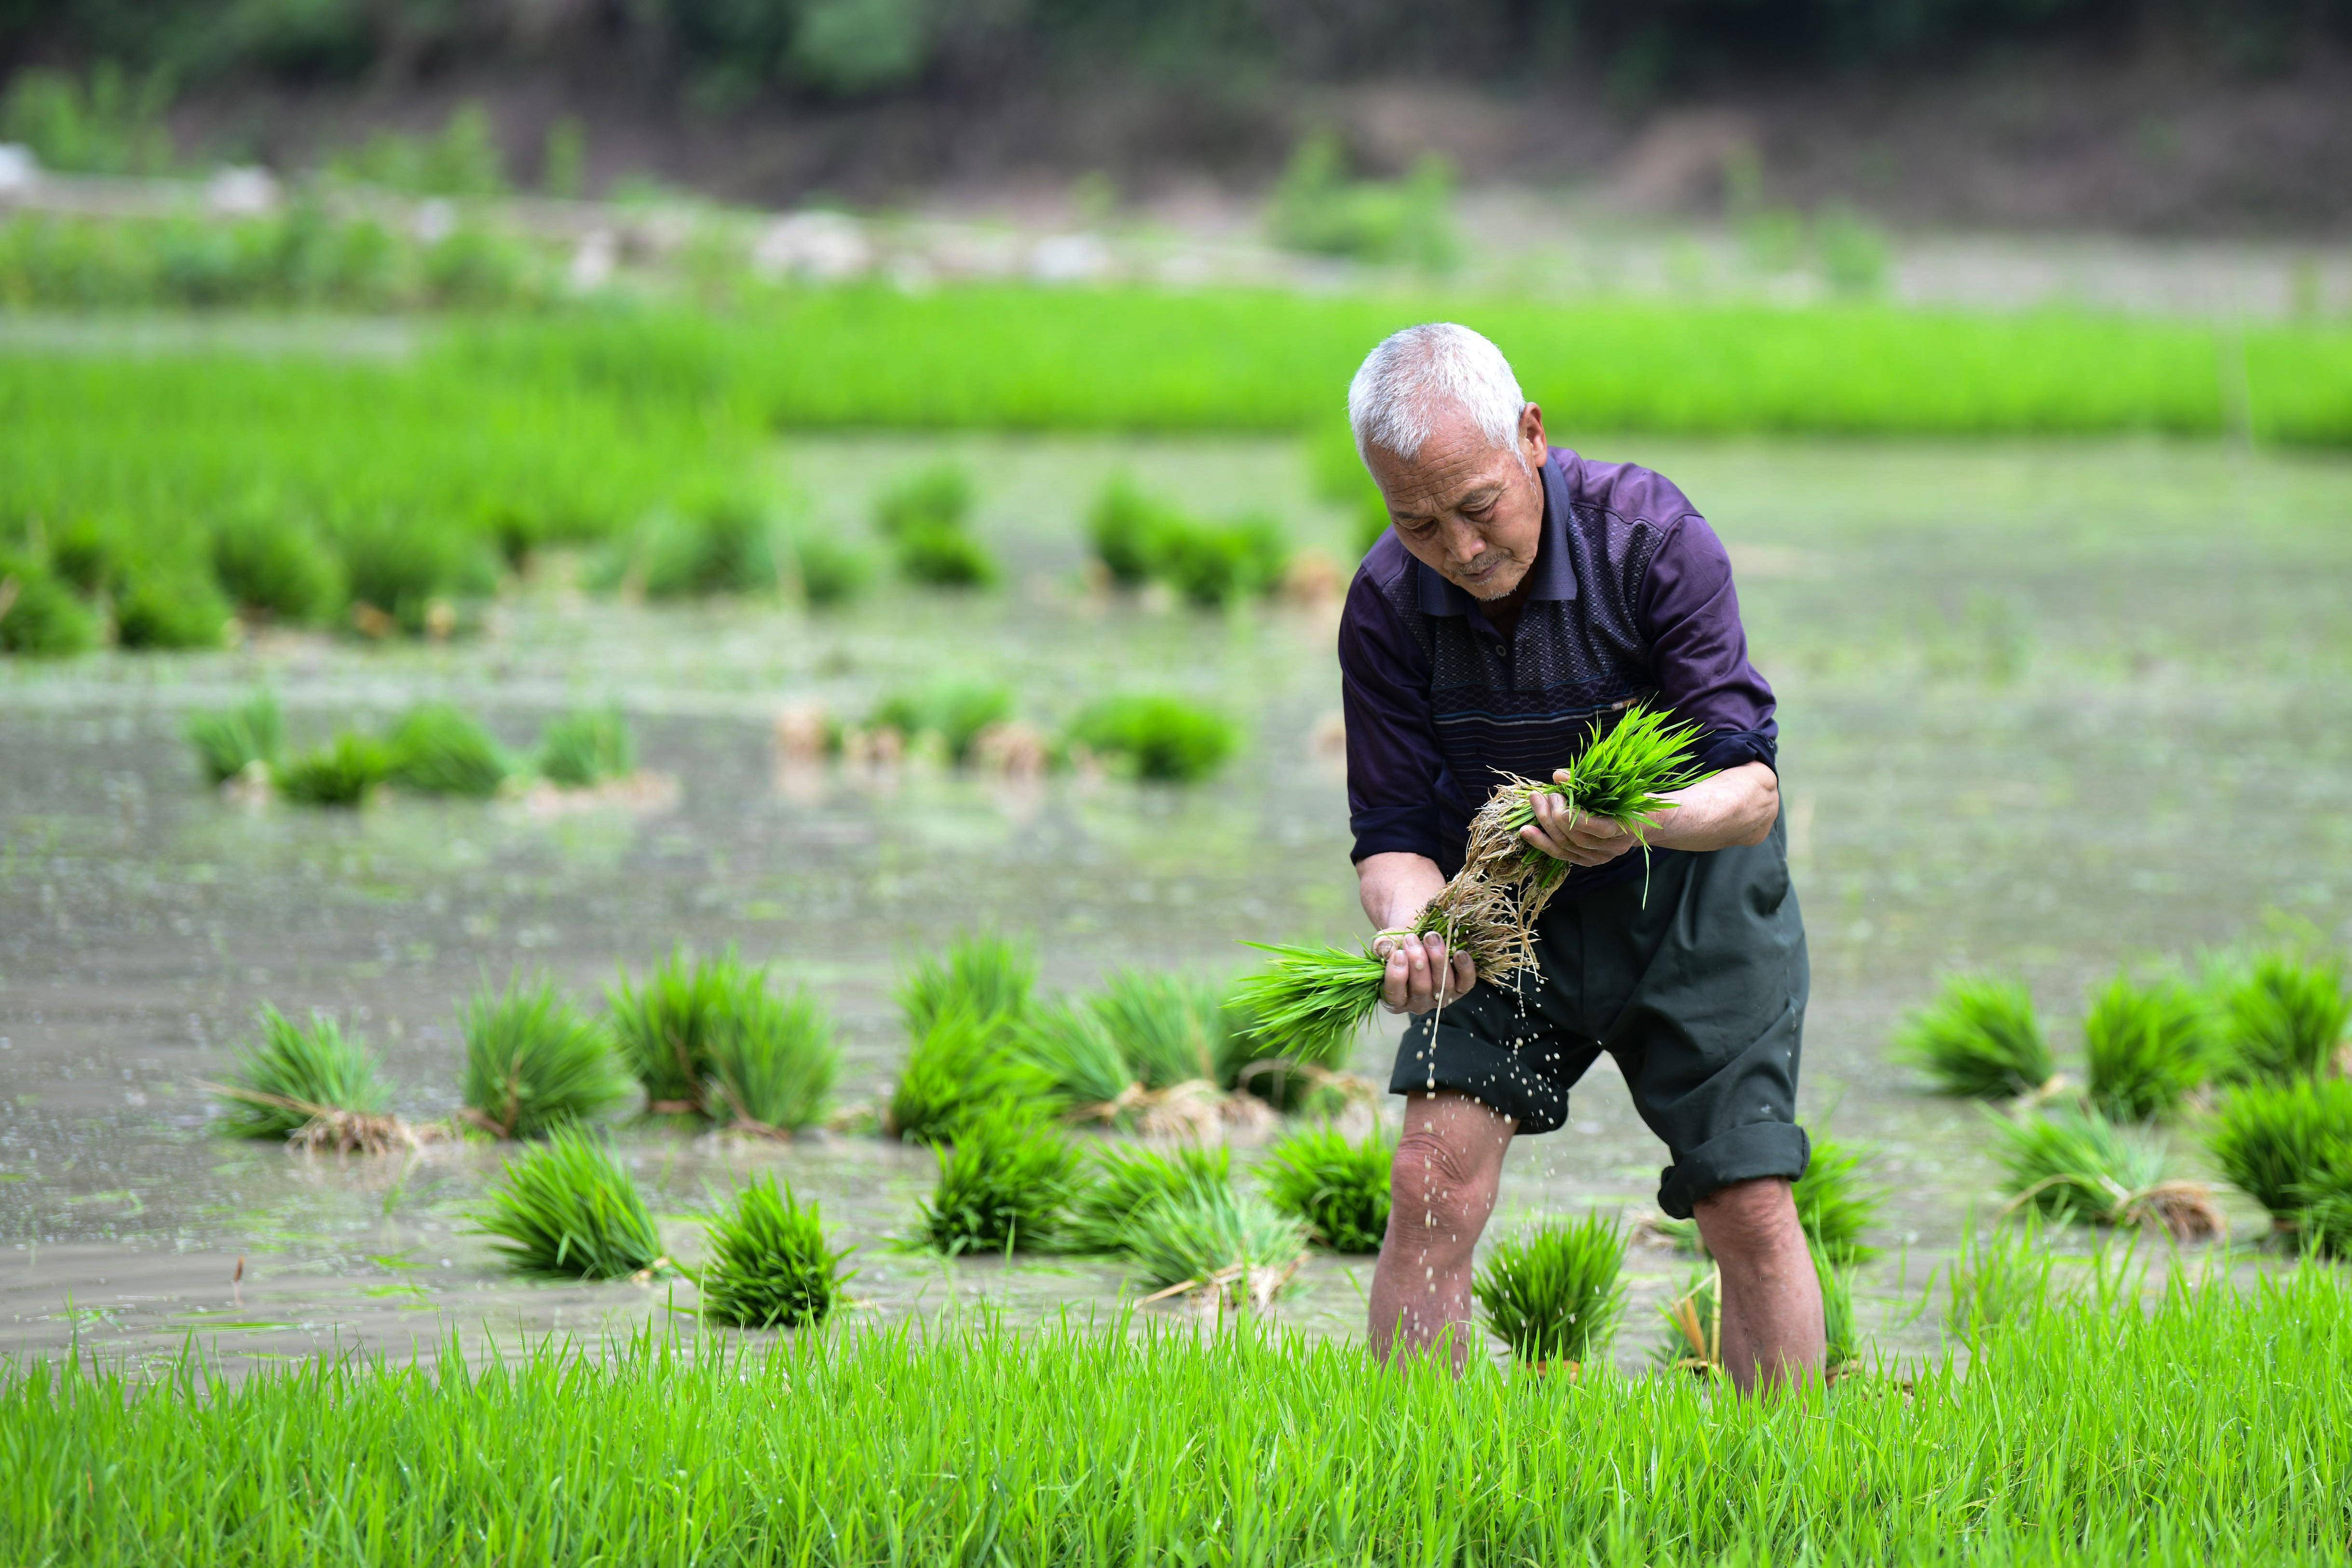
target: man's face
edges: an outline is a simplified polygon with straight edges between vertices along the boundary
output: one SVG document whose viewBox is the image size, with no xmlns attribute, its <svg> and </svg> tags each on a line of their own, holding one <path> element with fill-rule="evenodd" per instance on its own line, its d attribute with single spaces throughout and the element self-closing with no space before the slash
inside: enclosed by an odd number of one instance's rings
<svg viewBox="0 0 2352 1568">
<path fill-rule="evenodd" d="M 1515 443 L 1497 447 L 1464 415 L 1442 418 L 1410 463 L 1375 446 L 1367 453 L 1367 467 L 1387 502 L 1393 528 L 1406 549 L 1419 561 L 1480 600 L 1503 599 L 1520 585 L 1538 553 L 1544 507 L 1540 471 L 1549 451 L 1538 408 L 1530 403 L 1522 411 Z"/>
</svg>

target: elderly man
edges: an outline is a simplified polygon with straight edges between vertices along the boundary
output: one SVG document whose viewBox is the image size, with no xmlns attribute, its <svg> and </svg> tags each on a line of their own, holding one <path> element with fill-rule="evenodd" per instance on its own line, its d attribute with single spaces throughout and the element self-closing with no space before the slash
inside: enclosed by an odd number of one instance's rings
<svg viewBox="0 0 2352 1568">
<path fill-rule="evenodd" d="M 1668 1215 L 1692 1217 L 1722 1271 L 1722 1357 L 1741 1388 L 1811 1373 L 1823 1356 L 1823 1309 L 1790 1189 L 1810 1157 L 1793 1107 L 1809 964 L 1779 816 L 1773 694 L 1750 662 L 1723 545 L 1679 489 L 1654 472 L 1554 447 L 1501 353 L 1467 328 L 1432 323 L 1400 331 L 1372 350 L 1349 391 L 1354 438 L 1392 519 L 1351 583 L 1340 633 L 1353 849 L 1363 908 L 1380 931 L 1389 1009 L 1411 1014 L 1390 1087 L 1409 1103 L 1391 1175 L 1392 1212 L 1370 1296 L 1374 1349 L 1389 1356 L 1447 1339 L 1457 1366 L 1470 1342 L 1472 1249 L 1493 1207 L 1510 1140 L 1562 1127 L 1570 1089 L 1605 1049 L 1616 1062 L 1640 1114 L 1670 1151 L 1657 1201 Z M 1507 773 L 1545 778 L 1574 757 L 1594 730 L 1637 702 L 1703 726 L 1694 760 L 1711 775 L 1679 793 L 1640 840 L 1627 824 L 1576 816 L 1543 795 L 1526 840 L 1571 868 L 1536 931 L 1538 967 L 1510 984 L 1479 984 L 1468 960 L 1409 928 L 1462 860 L 1469 816 Z"/>
</svg>

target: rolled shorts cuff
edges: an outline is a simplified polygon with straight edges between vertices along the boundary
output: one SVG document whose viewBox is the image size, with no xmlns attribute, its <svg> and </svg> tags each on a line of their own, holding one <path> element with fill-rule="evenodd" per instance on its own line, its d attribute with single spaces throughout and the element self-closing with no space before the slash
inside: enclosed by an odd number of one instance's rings
<svg viewBox="0 0 2352 1568">
<path fill-rule="evenodd" d="M 1475 1032 L 1441 1022 L 1433 1027 L 1418 1019 L 1407 1028 L 1396 1058 L 1388 1091 L 1400 1096 L 1444 1089 L 1467 1095 L 1490 1110 L 1515 1121 L 1517 1133 L 1542 1133 L 1555 1131 L 1566 1122 L 1569 1091 L 1542 1073 L 1530 1070 L 1517 1050 L 1491 1042 Z"/>
<path fill-rule="evenodd" d="M 1678 1219 L 1691 1218 L 1695 1204 L 1738 1182 L 1774 1177 L 1794 1180 L 1802 1174 L 1810 1160 L 1810 1140 L 1804 1130 L 1794 1123 L 1775 1121 L 1749 1123 L 1727 1131 L 1677 1159 L 1663 1172 L 1658 1201 L 1663 1213 Z"/>
</svg>

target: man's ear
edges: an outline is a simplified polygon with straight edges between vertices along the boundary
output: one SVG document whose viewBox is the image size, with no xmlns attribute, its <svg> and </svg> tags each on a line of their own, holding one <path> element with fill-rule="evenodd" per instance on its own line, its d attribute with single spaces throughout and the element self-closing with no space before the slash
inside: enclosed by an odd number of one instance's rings
<svg viewBox="0 0 2352 1568">
<path fill-rule="evenodd" d="M 1539 405 L 1531 402 L 1523 406 L 1519 416 L 1518 437 L 1530 462 L 1538 467 L 1547 458 L 1549 450 L 1548 439 Z"/>
</svg>

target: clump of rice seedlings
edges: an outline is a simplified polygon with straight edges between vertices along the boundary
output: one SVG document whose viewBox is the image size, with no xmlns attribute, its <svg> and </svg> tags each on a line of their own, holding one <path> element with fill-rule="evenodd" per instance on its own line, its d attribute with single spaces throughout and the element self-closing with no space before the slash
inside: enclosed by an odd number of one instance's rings
<svg viewBox="0 0 2352 1568">
<path fill-rule="evenodd" d="M 2042 1247 L 2038 1219 L 2022 1226 L 1968 1238 L 1946 1272 L 1946 1325 L 1950 1331 L 1971 1342 L 1997 1326 L 2037 1311 L 2048 1298 L 2053 1265 L 2052 1256 Z"/>
<path fill-rule="evenodd" d="M 2208 1009 L 2189 989 L 2168 979 L 2143 985 L 2119 973 L 2095 996 L 2084 1024 L 2088 1092 L 2092 1102 L 2111 1119 L 2140 1122 L 2168 1114 L 2208 1077 L 2212 1058 Z"/>
<path fill-rule="evenodd" d="M 1087 1177 L 1072 1202 L 1059 1244 L 1069 1252 L 1123 1252 L 1132 1237 L 1135 1217 L 1143 1208 L 1164 1197 L 1185 1195 L 1198 1190 L 1225 1190 L 1231 1186 L 1231 1151 L 1223 1146 L 1181 1145 L 1166 1150 L 1106 1144 L 1094 1151 Z"/>
<path fill-rule="evenodd" d="M 239 776 L 257 764 L 267 767 L 277 760 L 283 742 L 280 712 L 273 696 L 263 690 L 235 708 L 197 712 L 190 717 L 184 731 L 209 783 L 218 784 Z"/>
<path fill-rule="evenodd" d="M 1578 815 L 1610 819 L 1640 835 L 1670 803 L 1664 795 L 1706 776 L 1688 761 L 1689 749 L 1701 732 L 1697 723 L 1675 724 L 1666 713 L 1636 705 L 1604 732 L 1596 720 L 1589 745 L 1564 768 L 1565 780 L 1542 782 L 1514 778 L 1495 792 L 1473 820 L 1465 861 L 1480 878 L 1505 884 L 1518 892 L 1522 920 L 1531 924 L 1567 876 L 1569 866 L 1523 841 L 1519 832 L 1535 822 L 1534 802 L 1538 795 L 1557 795 Z"/>
<path fill-rule="evenodd" d="M 478 721 L 451 704 L 427 703 L 412 708 L 393 729 L 386 740 L 389 782 L 414 793 L 483 797 L 494 795 L 514 770 L 500 747 Z"/>
<path fill-rule="evenodd" d="M 824 1321 L 840 1300 L 845 1285 L 854 1273 L 840 1267 L 849 1250 L 828 1247 L 817 1203 L 799 1204 L 788 1184 L 780 1189 L 772 1173 L 761 1173 L 739 1192 L 733 1209 L 706 1221 L 710 1254 L 698 1278 L 701 1314 L 706 1321 L 723 1326 L 755 1329 L 814 1326 Z"/>
<path fill-rule="evenodd" d="M 1220 992 L 1216 986 L 1188 976 L 1124 969 L 1110 975 L 1088 1005 L 1147 1090 L 1163 1090 L 1188 1081 L 1202 1081 L 1220 1089 L 1231 1087 L 1233 1071 L 1238 1067 Z"/>
<path fill-rule="evenodd" d="M 387 775 L 391 760 L 384 745 L 373 737 L 347 731 L 325 745 L 294 756 L 274 770 L 276 786 L 285 799 L 298 804 L 332 807 L 357 807 Z"/>
<path fill-rule="evenodd" d="M 308 621 L 331 610 L 343 597 L 341 563 L 312 531 L 274 509 L 249 505 L 216 525 L 211 538 L 211 563 L 215 577 L 243 613 L 294 622 Z"/>
<path fill-rule="evenodd" d="M 494 1245 L 518 1270 L 589 1279 L 622 1279 L 666 1267 L 656 1226 L 634 1181 L 593 1135 L 574 1124 L 560 1129 L 504 1164 L 505 1185 L 492 1189 L 486 1205 L 474 1215 L 476 1233 L 499 1238 Z"/>
<path fill-rule="evenodd" d="M 929 1245 L 944 1253 L 1031 1249 L 1052 1244 L 1076 1185 L 1081 1156 L 1073 1142 L 1034 1105 L 1001 1100 L 958 1122 L 950 1143 L 935 1148 L 940 1177 L 931 1195 L 918 1208 L 920 1229 Z"/>
<path fill-rule="evenodd" d="M 65 658 L 86 651 L 97 644 L 100 628 L 98 618 L 51 570 L 27 556 L 0 552 L 0 651 L 37 658 Z"/>
<path fill-rule="evenodd" d="M 626 777 L 635 768 L 635 746 L 628 721 L 616 708 L 601 711 L 581 710 L 551 720 L 541 732 L 536 754 L 537 772 L 551 783 L 565 788 L 588 788 L 610 779 Z"/>
<path fill-rule="evenodd" d="M 2235 1079 L 2287 1079 L 2327 1075 L 2352 1020 L 2352 995 L 2347 995 L 2345 966 L 2340 959 L 2305 959 L 2288 952 L 2262 952 L 2218 975 L 2210 988 L 2218 1017 L 2226 1075 Z"/>
<path fill-rule="evenodd" d="M 933 587 L 974 588 L 992 586 L 1001 578 L 1001 567 L 978 540 L 961 529 L 931 525 L 914 528 L 897 540 L 894 553 L 899 572 L 908 581 Z"/>
<path fill-rule="evenodd" d="M 758 497 L 734 490 L 721 490 L 695 498 L 652 521 L 642 542 L 639 559 L 646 595 L 656 599 L 772 592 L 778 582 L 769 512 Z"/>
<path fill-rule="evenodd" d="M 2067 1108 L 2017 1118 L 1988 1117 L 1995 1134 L 1993 1154 L 2003 1170 L 2012 1208 L 2028 1207 L 2062 1223 L 2073 1221 L 2116 1226 L 2137 1225 L 2164 1230 L 2177 1239 L 2196 1239 L 2221 1233 L 2225 1221 L 2202 1184 L 2169 1178 L 2164 1145 L 2152 1138 L 2116 1125 L 2095 1110 Z"/>
<path fill-rule="evenodd" d="M 874 564 L 868 554 L 824 532 L 803 531 L 791 539 L 789 557 L 793 574 L 804 603 L 813 609 L 824 609 L 848 603 L 865 593 L 873 577 Z"/>
<path fill-rule="evenodd" d="M 2206 1141 L 2209 1152 L 2226 1180 L 2261 1203 L 2282 1230 L 2300 1226 L 2306 1205 L 2304 1189 L 2331 1169 L 2331 1163 L 2352 1145 L 2352 1080 L 2296 1079 L 2282 1082 L 2255 1082 L 2235 1089 L 2220 1106 Z"/>
<path fill-rule="evenodd" d="M 1497 1245 L 1477 1270 L 1472 1291 L 1491 1330 L 1508 1347 L 1516 1360 L 1543 1367 L 1560 1363 L 1573 1369 L 1607 1348 L 1621 1314 L 1625 1289 L 1621 1276 L 1627 1238 L 1618 1219 L 1594 1211 L 1579 1222 L 1544 1224 Z"/>
<path fill-rule="evenodd" d="M 1059 1001 L 1032 1007 L 1013 1033 L 1013 1049 L 1050 1079 L 1057 1094 L 1070 1102 L 1072 1117 L 1081 1121 L 1120 1121 L 1135 1110 L 1144 1092 L 1120 1047 L 1095 1009 Z"/>
<path fill-rule="evenodd" d="M 910 1037 L 920 1037 L 939 1016 L 959 1006 L 979 1019 L 1000 1019 L 1009 1026 L 1025 1016 L 1036 984 L 1037 962 L 1034 947 L 1025 942 L 992 933 L 968 932 L 952 941 L 943 957 L 926 955 L 918 959 L 895 994 Z"/>
<path fill-rule="evenodd" d="M 1824 1138 L 1813 1142 L 1807 1168 L 1792 1185 L 1792 1196 L 1800 1221 L 1815 1252 L 1842 1268 L 1867 1260 L 1877 1254 L 1859 1240 L 1885 1203 L 1885 1192 L 1867 1181 L 1864 1173 L 1874 1152 Z"/>
<path fill-rule="evenodd" d="M 2337 1141 L 2325 1154 L 2316 1172 L 2298 1187 L 2296 1194 L 2303 1204 L 2302 1234 L 2307 1250 L 2333 1259 L 2352 1259 L 2352 1135 Z"/>
<path fill-rule="evenodd" d="M 1960 974 L 1948 978 L 1935 1002 L 1908 1017 L 1895 1042 L 1895 1055 L 1926 1071 L 1941 1093 L 1979 1098 L 2005 1098 L 2034 1092 L 2056 1077 L 2056 1063 L 2042 1030 L 2030 992 L 2018 981 L 1987 975 Z"/>
<path fill-rule="evenodd" d="M 645 1089 L 648 1114 L 703 1114 L 717 1038 L 744 1009 L 746 994 L 764 988 L 764 974 L 743 965 L 731 948 L 716 959 L 698 960 L 680 947 L 635 985 L 624 972 L 606 991 L 607 1027 L 625 1068 Z"/>
<path fill-rule="evenodd" d="M 961 766 L 971 760 L 975 743 L 984 732 L 1013 718 L 1015 700 L 1010 689 L 1000 684 L 967 681 L 944 681 L 916 691 L 891 694 L 877 706 L 867 721 L 868 730 L 895 731 L 908 746 L 925 740 L 935 740 L 947 761 Z"/>
<path fill-rule="evenodd" d="M 1209 776 L 1223 765 L 1239 743 L 1235 724 L 1222 715 L 1165 695 L 1131 695 L 1105 699 L 1082 710 L 1065 736 L 1072 746 L 1112 761 L 1139 778 L 1150 782 L 1192 783 Z"/>
<path fill-rule="evenodd" d="M 1157 534 L 1154 571 L 1190 603 L 1203 609 L 1220 608 L 1246 595 L 1265 593 L 1278 584 L 1288 561 L 1288 547 L 1279 523 L 1261 513 L 1218 524 L 1175 518 Z"/>
<path fill-rule="evenodd" d="M 1160 556 L 1160 539 L 1179 520 L 1171 510 L 1145 495 L 1130 475 L 1116 476 L 1098 495 L 1087 518 L 1090 547 L 1114 585 L 1128 590 L 1141 588 L 1152 575 Z"/>
<path fill-rule="evenodd" d="M 282 1139 L 303 1148 L 377 1153 L 415 1141 L 404 1125 L 386 1111 L 390 1091 L 377 1076 L 377 1061 L 360 1038 L 346 1036 L 332 1018 L 318 1014 L 306 1030 L 267 1005 L 259 1014 L 261 1040 L 242 1053 L 229 1083 L 214 1087 L 226 1111 L 223 1130 L 238 1137 Z"/>
<path fill-rule="evenodd" d="M 221 647 L 231 631 L 234 613 L 203 567 L 149 563 L 129 571 L 114 602 L 117 644 L 127 648 L 179 649 Z"/>
<path fill-rule="evenodd" d="M 1306 1226 L 1255 1194 L 1235 1193 L 1228 1187 L 1194 1185 L 1182 1192 L 1160 1195 L 1137 1210 L 1126 1228 L 1126 1247 L 1145 1279 L 1158 1289 L 1146 1300 L 1185 1295 L 1214 1298 L 1219 1303 L 1264 1309 L 1286 1289 L 1303 1261 L 1307 1244 Z"/>
<path fill-rule="evenodd" d="M 839 1068 L 840 1054 L 831 1020 L 820 1004 L 803 990 L 781 997 L 771 989 L 763 973 L 752 972 L 733 995 L 733 1005 L 709 1042 L 707 1100 L 743 1130 L 774 1136 L 800 1131 L 819 1122 Z"/>
<path fill-rule="evenodd" d="M 1383 1240 L 1391 1205 L 1390 1176 L 1397 1142 L 1392 1133 L 1379 1128 L 1360 1141 L 1351 1141 L 1335 1128 L 1328 1126 L 1292 1132 L 1276 1144 L 1255 1172 L 1274 1206 L 1306 1222 L 1315 1241 L 1339 1253 L 1377 1253 Z"/>
<path fill-rule="evenodd" d="M 1659 1308 L 1667 1323 L 1664 1341 L 1651 1352 L 1654 1361 L 1667 1367 L 1706 1375 L 1719 1374 L 1725 1370 L 1721 1351 L 1721 1284 L 1719 1268 L 1712 1267 L 1689 1280 L 1683 1293 Z"/>
<path fill-rule="evenodd" d="M 968 521 L 977 496 L 968 469 L 953 463 L 940 463 L 919 471 L 896 483 L 877 500 L 876 528 L 886 539 L 898 540 L 926 528 L 961 529 Z"/>
<path fill-rule="evenodd" d="M 499 1138 L 538 1138 L 565 1123 L 587 1121 L 605 1111 L 625 1096 L 630 1081 L 614 1059 L 608 1036 L 564 999 L 544 975 L 512 978 L 504 993 L 478 992 L 459 1017 L 466 1055 L 461 1091 L 467 1121 Z"/>
<path fill-rule="evenodd" d="M 1003 1014 L 980 1014 L 961 1001 L 929 1016 L 929 1024 L 915 1035 L 885 1113 L 885 1129 L 904 1141 L 936 1142 L 954 1138 L 961 1121 L 1005 1103 L 1034 1108 L 1059 1108 L 1052 1077 L 1015 1044 Z"/>
</svg>

